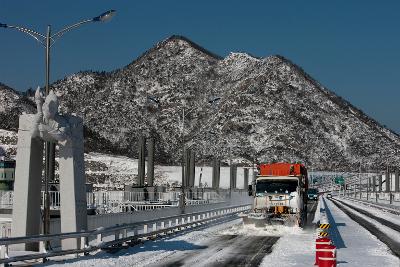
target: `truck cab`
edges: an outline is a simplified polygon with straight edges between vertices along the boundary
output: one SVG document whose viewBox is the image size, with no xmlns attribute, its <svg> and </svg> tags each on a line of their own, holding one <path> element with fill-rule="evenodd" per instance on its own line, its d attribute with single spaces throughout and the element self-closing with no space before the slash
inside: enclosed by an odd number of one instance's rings
<svg viewBox="0 0 400 267">
<path fill-rule="evenodd" d="M 252 212 L 248 216 L 248 221 L 261 220 L 268 224 L 273 224 L 277 222 L 283 224 L 290 225 L 294 224 L 301 225 L 305 219 L 307 199 L 306 192 L 308 186 L 307 171 L 303 164 L 279 163 L 272 163 L 270 164 L 259 164 L 259 174 L 256 179 L 255 185 L 252 191 L 254 199 Z"/>
</svg>

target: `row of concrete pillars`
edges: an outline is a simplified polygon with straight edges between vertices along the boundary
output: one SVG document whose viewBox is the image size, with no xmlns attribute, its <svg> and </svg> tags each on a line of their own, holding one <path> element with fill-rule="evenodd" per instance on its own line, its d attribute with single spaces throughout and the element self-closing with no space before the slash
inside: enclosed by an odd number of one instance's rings
<svg viewBox="0 0 400 267">
<path fill-rule="evenodd" d="M 138 186 L 144 186 L 145 184 L 146 170 L 145 166 L 146 158 L 146 140 L 147 142 L 147 186 L 154 186 L 154 160 L 155 138 L 149 138 L 147 140 L 145 136 L 140 136 L 138 142 Z M 185 164 L 182 166 L 183 170 L 182 185 L 185 187 L 194 187 L 195 181 L 195 152 L 190 148 L 184 150 L 184 160 Z M 221 164 L 220 160 L 215 158 L 213 161 L 212 182 L 212 188 L 217 189 L 220 187 L 220 166 Z M 237 164 L 231 164 L 230 169 L 230 188 L 232 189 L 237 188 Z M 245 167 L 244 172 L 244 186 L 245 190 L 248 186 L 249 176 L 249 169 Z"/>
<path fill-rule="evenodd" d="M 373 177 L 368 179 L 367 187 L 368 191 L 377 192 L 400 192 L 400 188 L 399 171 L 396 167 L 393 172 L 388 168 L 385 173 L 384 178 L 383 175 L 378 175 L 378 177 Z M 384 191 L 383 189 L 383 185 L 385 185 Z"/>
<path fill-rule="evenodd" d="M 384 174 L 375 175 L 375 176 L 367 178 L 365 183 L 365 177 L 360 176 L 359 182 L 350 184 L 350 185 L 344 187 L 347 193 L 352 193 L 364 191 L 371 192 L 384 192 L 388 193 L 393 192 L 400 192 L 400 188 L 399 169 L 395 168 L 387 168 Z"/>
<path fill-rule="evenodd" d="M 213 160 L 212 182 L 212 188 L 217 189 L 219 188 L 220 184 L 220 160 L 216 159 Z M 237 165 L 235 164 L 231 164 L 230 169 L 230 188 L 233 189 L 237 188 Z M 244 179 L 243 184 L 244 184 L 243 188 L 245 189 L 248 188 L 249 176 L 249 168 L 244 168 Z"/>
</svg>

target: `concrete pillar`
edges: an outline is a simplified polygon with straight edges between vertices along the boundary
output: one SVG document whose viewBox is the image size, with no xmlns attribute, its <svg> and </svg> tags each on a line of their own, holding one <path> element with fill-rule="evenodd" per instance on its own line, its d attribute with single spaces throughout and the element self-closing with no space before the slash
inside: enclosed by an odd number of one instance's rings
<svg viewBox="0 0 400 267">
<path fill-rule="evenodd" d="M 42 172 L 43 150 L 43 141 L 38 138 L 32 139 L 30 131 L 31 127 L 31 123 L 34 119 L 33 115 L 21 115 L 19 119 L 19 124 L 17 148 L 16 165 L 14 189 L 12 229 L 11 236 L 13 237 L 37 235 L 40 234 L 41 210 L 41 182 Z M 38 243 L 34 244 L 20 245 L 14 247 L 18 250 L 28 250 L 33 251 L 38 250 Z"/>
<path fill-rule="evenodd" d="M 249 174 L 249 170 L 248 168 L 244 168 L 244 190 L 247 190 L 248 188 Z"/>
<path fill-rule="evenodd" d="M 184 186 L 186 187 L 190 187 L 190 167 L 191 149 L 189 148 L 185 150 L 185 156 L 184 161 L 185 159 L 185 165 Z"/>
<path fill-rule="evenodd" d="M 234 188 L 237 188 L 237 169 L 238 169 L 237 165 L 235 165 L 235 169 L 234 184 Z"/>
<path fill-rule="evenodd" d="M 368 177 L 366 191 L 367 189 L 367 193 L 369 193 L 371 190 L 371 182 L 372 182 L 370 177 Z"/>
<path fill-rule="evenodd" d="M 214 158 L 213 161 L 213 165 L 212 182 L 212 188 L 214 189 L 218 189 L 219 187 L 220 177 L 220 161 L 216 158 Z"/>
<path fill-rule="evenodd" d="M 193 188 L 195 183 L 195 153 L 192 149 L 190 153 L 189 170 L 189 186 Z"/>
<path fill-rule="evenodd" d="M 382 186 L 383 180 L 382 176 L 384 175 L 380 174 L 378 176 L 378 192 L 382 192 Z"/>
<path fill-rule="evenodd" d="M 372 179 L 372 192 L 376 192 L 376 177 L 375 175 Z"/>
<path fill-rule="evenodd" d="M 395 169 L 395 192 L 400 192 L 400 186 L 399 181 L 400 183 L 399 176 L 399 169 L 397 166 Z"/>
<path fill-rule="evenodd" d="M 230 187 L 231 189 L 235 189 L 237 186 L 236 182 L 237 180 L 237 165 L 235 164 L 231 164 L 230 169 Z"/>
<path fill-rule="evenodd" d="M 389 193 L 391 190 L 391 178 L 390 169 L 388 165 L 386 172 L 385 173 L 385 192 Z"/>
<path fill-rule="evenodd" d="M 138 179 L 137 184 L 140 186 L 144 186 L 145 176 L 145 147 L 146 141 L 144 136 L 140 136 L 138 142 Z"/>
<path fill-rule="evenodd" d="M 148 186 L 154 186 L 154 157 L 155 143 L 155 139 L 153 138 L 149 138 L 148 143 L 148 152 L 147 171 L 147 182 Z"/>
<path fill-rule="evenodd" d="M 65 116 L 69 119 L 70 129 L 73 137 L 72 139 L 68 139 L 65 145 L 59 145 L 59 162 L 60 184 L 60 190 L 61 194 L 60 198 L 61 232 L 78 232 L 83 230 L 87 230 L 87 210 L 85 178 L 84 159 L 84 151 L 83 126 L 82 119 L 72 116 Z M 63 250 L 70 249 L 76 249 L 80 248 L 80 242 L 76 239 L 65 239 L 61 241 Z"/>
<path fill-rule="evenodd" d="M 361 166 L 360 164 L 359 172 L 359 176 L 358 179 L 359 177 L 359 184 L 358 182 L 359 189 L 358 187 L 359 191 L 358 189 L 359 193 L 359 197 L 361 200 L 362 196 L 362 173 L 361 175 L 362 171 Z"/>
<path fill-rule="evenodd" d="M 234 187 L 234 164 L 231 164 L 230 167 L 230 188 L 233 189 Z"/>
<path fill-rule="evenodd" d="M 30 131 L 36 123 L 33 115 L 21 115 L 18 137 L 17 152 L 17 165 L 16 172 L 13 208 L 12 237 L 36 235 L 40 233 L 40 218 L 41 181 L 43 154 L 43 140 L 36 138 L 32 139 Z M 61 219 L 61 232 L 73 232 L 87 229 L 87 215 L 86 192 L 84 170 L 83 125 L 81 119 L 73 116 L 64 116 L 64 119 L 68 121 L 70 135 L 65 141 L 59 145 L 59 158 L 61 205 L 60 211 Z M 63 249 L 75 249 L 79 248 L 80 244 L 76 239 L 62 240 L 62 245 Z M 14 249 L 19 249 L 34 250 L 38 249 L 38 244 L 28 244 L 15 247 Z"/>
<path fill-rule="evenodd" d="M 217 163 L 216 173 L 217 175 L 217 189 L 219 189 L 220 185 L 220 177 L 221 179 L 220 170 L 220 160 L 218 160 Z"/>
</svg>

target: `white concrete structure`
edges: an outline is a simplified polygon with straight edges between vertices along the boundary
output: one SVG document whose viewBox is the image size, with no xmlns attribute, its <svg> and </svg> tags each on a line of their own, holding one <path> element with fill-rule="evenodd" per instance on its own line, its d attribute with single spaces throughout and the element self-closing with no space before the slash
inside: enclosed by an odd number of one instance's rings
<svg viewBox="0 0 400 267">
<path fill-rule="evenodd" d="M 84 171 L 83 144 L 83 127 L 82 120 L 78 117 L 67 115 L 62 116 L 58 114 L 58 101 L 53 91 L 47 96 L 42 110 L 42 99 L 38 89 L 35 96 L 38 114 L 20 115 L 18 135 L 16 173 L 14 191 L 12 237 L 36 235 L 40 233 L 41 213 L 40 207 L 41 201 L 41 184 L 44 141 L 59 143 L 59 157 L 61 204 L 61 232 L 73 232 L 87 229 L 87 212 Z M 68 250 L 80 247 L 76 240 L 71 240 L 63 240 L 63 248 Z M 25 248 L 19 249 L 36 250 L 37 246 L 27 244 Z"/>
</svg>

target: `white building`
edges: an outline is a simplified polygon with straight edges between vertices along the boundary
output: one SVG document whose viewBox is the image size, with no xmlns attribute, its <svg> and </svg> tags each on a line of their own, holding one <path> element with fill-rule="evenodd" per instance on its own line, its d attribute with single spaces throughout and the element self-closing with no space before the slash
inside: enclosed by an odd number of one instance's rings
<svg viewBox="0 0 400 267">
<path fill-rule="evenodd" d="M 0 157 L 0 190 L 13 190 L 14 181 L 15 175 L 15 167 L 16 163 L 15 160 L 9 159 L 4 157 Z"/>
</svg>

